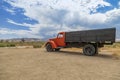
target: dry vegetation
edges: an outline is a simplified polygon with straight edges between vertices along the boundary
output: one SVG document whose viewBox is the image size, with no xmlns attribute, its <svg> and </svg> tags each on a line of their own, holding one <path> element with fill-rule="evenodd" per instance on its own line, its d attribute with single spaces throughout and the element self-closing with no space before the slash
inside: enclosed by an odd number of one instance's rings
<svg viewBox="0 0 120 80">
<path fill-rule="evenodd" d="M 112 53 L 112 55 L 118 58 L 120 58 L 120 42 L 116 42 L 118 43 L 114 43 L 113 45 L 107 45 L 103 48 L 100 50 L 103 51 L 107 52 Z"/>
<path fill-rule="evenodd" d="M 33 46 L 33 48 L 41 48 L 42 46 L 45 42 L 43 41 L 39 41 L 41 42 L 0 42 L 0 47 L 11 47 L 24 46 Z"/>
<path fill-rule="evenodd" d="M 120 47 L 112 47 L 105 46 L 104 48 L 100 49 L 100 53 L 99 55 L 90 57 L 91 56 L 85 56 L 82 54 L 81 53 L 81 49 L 73 48 L 67 49 L 63 49 L 59 52 L 50 52 L 52 53 L 46 52 L 47 51 L 43 48 L 35 48 L 37 49 L 31 48 L 25 48 L 27 49 L 21 48 L 0 48 L 0 80 L 120 80 L 120 58 L 116 57 L 116 55 L 120 54 Z M 119 44 L 115 44 L 113 45 L 117 45 Z"/>
</svg>

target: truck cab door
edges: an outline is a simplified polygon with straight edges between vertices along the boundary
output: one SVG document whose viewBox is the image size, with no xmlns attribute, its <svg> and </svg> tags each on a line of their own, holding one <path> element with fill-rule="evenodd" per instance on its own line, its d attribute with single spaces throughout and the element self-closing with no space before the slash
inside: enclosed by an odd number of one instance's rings
<svg viewBox="0 0 120 80">
<path fill-rule="evenodd" d="M 64 47 L 65 45 L 65 34 L 63 33 L 59 33 L 57 36 L 57 45 L 60 47 Z"/>
</svg>

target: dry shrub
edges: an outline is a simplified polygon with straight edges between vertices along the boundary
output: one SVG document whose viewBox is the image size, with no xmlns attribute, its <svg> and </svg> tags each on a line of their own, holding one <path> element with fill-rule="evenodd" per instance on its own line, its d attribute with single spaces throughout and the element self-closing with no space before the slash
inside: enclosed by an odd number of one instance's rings
<svg viewBox="0 0 120 80">
<path fill-rule="evenodd" d="M 113 53 L 112 56 L 116 59 L 120 59 L 120 54 L 118 53 Z"/>
</svg>

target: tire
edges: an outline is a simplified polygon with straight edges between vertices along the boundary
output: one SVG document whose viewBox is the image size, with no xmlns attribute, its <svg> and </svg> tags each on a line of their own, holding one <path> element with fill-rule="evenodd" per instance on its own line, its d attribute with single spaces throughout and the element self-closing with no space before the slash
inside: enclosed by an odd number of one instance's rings
<svg viewBox="0 0 120 80">
<path fill-rule="evenodd" d="M 48 52 L 52 52 L 53 50 L 52 46 L 50 46 L 52 45 L 48 43 L 46 46 L 47 53 Z"/>
<path fill-rule="evenodd" d="M 88 56 L 94 56 L 96 53 L 97 52 L 95 46 L 91 44 L 87 44 L 89 45 L 85 45 L 83 49 L 83 54 L 84 54 Z"/>
<path fill-rule="evenodd" d="M 60 48 L 56 48 L 55 51 L 60 51 Z"/>
</svg>

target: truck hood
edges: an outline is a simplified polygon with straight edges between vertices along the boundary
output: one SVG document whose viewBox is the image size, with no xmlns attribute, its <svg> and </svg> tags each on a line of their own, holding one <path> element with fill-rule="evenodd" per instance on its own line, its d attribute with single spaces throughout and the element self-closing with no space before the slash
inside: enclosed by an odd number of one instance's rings
<svg viewBox="0 0 120 80">
<path fill-rule="evenodd" d="M 53 41 L 54 40 L 57 38 L 52 38 L 48 40 L 52 41 L 51 40 Z"/>
</svg>

